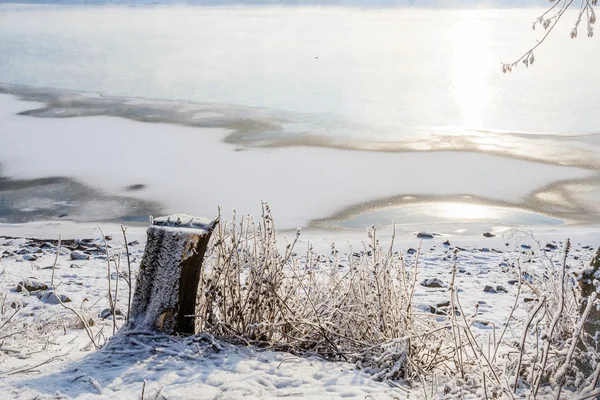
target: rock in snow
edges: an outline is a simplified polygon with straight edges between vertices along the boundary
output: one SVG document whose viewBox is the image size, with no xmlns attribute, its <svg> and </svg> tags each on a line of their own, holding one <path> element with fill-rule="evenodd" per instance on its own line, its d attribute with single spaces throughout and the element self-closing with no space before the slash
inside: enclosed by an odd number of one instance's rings
<svg viewBox="0 0 600 400">
<path fill-rule="evenodd" d="M 421 282 L 421 285 L 426 287 L 433 288 L 441 288 L 445 287 L 444 283 L 439 279 L 437 278 L 434 278 L 430 279 L 425 279 L 425 280 Z"/>
<path fill-rule="evenodd" d="M 89 260 L 90 258 L 90 256 L 89 255 L 77 250 L 70 253 L 71 260 Z"/>
<path fill-rule="evenodd" d="M 111 317 L 113 314 L 112 309 L 108 308 L 104 309 L 98 314 L 99 319 L 100 318 L 105 319 Z M 122 311 L 118 308 L 115 308 L 115 310 L 114 314 L 118 316 L 122 316 L 124 315 Z"/>
<path fill-rule="evenodd" d="M 21 292 L 25 290 L 29 292 L 42 290 L 46 290 L 48 287 L 46 284 L 33 278 L 26 278 L 19 282 L 16 288 L 16 292 Z"/>
<path fill-rule="evenodd" d="M 503 286 L 501 285 L 497 285 L 496 287 L 496 291 L 499 292 L 508 293 L 507 289 Z"/>
<path fill-rule="evenodd" d="M 68 296 L 60 294 L 55 294 L 54 291 L 50 290 L 50 291 L 41 292 L 38 294 L 38 298 L 43 302 L 49 304 L 58 304 L 61 302 L 65 303 L 73 301 L 68 297 Z"/>
<path fill-rule="evenodd" d="M 428 232 L 422 231 L 423 232 L 419 232 L 417 235 L 418 238 L 425 238 L 432 239 L 434 236 L 434 234 Z"/>
<path fill-rule="evenodd" d="M 493 286 L 487 285 L 484 288 L 484 292 L 489 293 L 497 293 L 497 291 Z"/>
</svg>

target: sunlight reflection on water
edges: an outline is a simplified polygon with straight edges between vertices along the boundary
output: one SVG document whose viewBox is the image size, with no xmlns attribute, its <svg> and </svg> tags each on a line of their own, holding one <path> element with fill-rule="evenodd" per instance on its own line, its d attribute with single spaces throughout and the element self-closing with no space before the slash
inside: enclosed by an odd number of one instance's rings
<svg viewBox="0 0 600 400">
<path fill-rule="evenodd" d="M 379 226 L 391 225 L 394 221 L 397 224 L 426 224 L 449 223 L 490 223 L 506 225 L 560 225 L 566 223 L 563 220 L 524 210 L 501 207 L 462 203 L 450 203 L 441 202 L 437 203 L 422 203 L 377 210 L 364 213 L 344 221 L 334 222 L 333 226 L 355 229 L 362 229 L 372 225 Z"/>
</svg>

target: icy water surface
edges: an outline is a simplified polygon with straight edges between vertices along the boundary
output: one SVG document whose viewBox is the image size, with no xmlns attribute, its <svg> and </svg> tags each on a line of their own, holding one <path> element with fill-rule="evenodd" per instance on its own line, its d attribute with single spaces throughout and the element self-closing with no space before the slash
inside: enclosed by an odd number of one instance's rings
<svg viewBox="0 0 600 400">
<path fill-rule="evenodd" d="M 213 104 L 224 104 L 269 110 L 289 120 L 285 130 L 348 140 L 389 141 L 444 135 L 462 135 L 465 130 L 549 133 L 572 135 L 598 133 L 596 99 L 600 99 L 600 87 L 588 84 L 600 78 L 600 71 L 593 67 L 600 60 L 593 40 L 569 40 L 567 32 L 557 32 L 552 42 L 538 51 L 536 67 L 506 76 L 501 73 L 500 63 L 519 56 L 537 37 L 530 27 L 539 10 L 447 10 L 255 7 L 247 8 L 175 7 L 0 7 L 0 78 L 5 83 L 105 93 L 114 96 L 189 100 Z"/>
<path fill-rule="evenodd" d="M 532 212 L 523 210 L 474 204 L 438 202 L 440 203 L 422 203 L 367 212 L 345 220 L 330 225 L 353 229 L 364 229 L 372 225 L 378 227 L 391 225 L 392 222 L 400 225 L 409 224 L 419 224 L 428 225 L 448 223 L 489 223 L 509 226 L 556 225 L 562 225 L 566 221 Z"/>
<path fill-rule="evenodd" d="M 476 196 L 485 207 L 486 220 L 514 224 L 553 224 L 557 221 L 592 222 L 600 220 L 600 133 L 598 129 L 600 86 L 589 83 L 600 79 L 594 40 L 569 40 L 566 27 L 536 52 L 536 65 L 503 76 L 499 63 L 516 57 L 540 36 L 529 25 L 540 10 L 471 10 L 254 7 L 152 7 L 17 6 L 0 4 L 0 91 L 34 103 L 16 103 L 14 96 L 3 97 L 0 124 L 3 204 L 1 210 L 14 221 L 65 216 L 64 203 L 79 211 L 66 216 L 79 220 L 115 219 L 142 220 L 145 214 L 176 211 L 205 214 L 220 204 L 226 209 L 256 210 L 262 198 L 283 212 L 280 227 L 306 226 L 312 221 L 341 216 L 347 226 L 398 218 L 429 220 L 430 210 L 449 196 Z M 75 180 L 72 187 L 87 188 L 82 198 L 79 189 L 40 197 L 45 188 L 16 192 L 7 184 L 50 177 Z M 406 208 L 400 197 L 423 196 L 424 201 Z M 210 176 L 198 176 L 199 165 L 209 165 Z M 500 205 L 514 211 L 502 212 L 493 208 Z M 154 127 L 166 123 L 183 129 Z M 142 185 L 139 191 L 127 191 L 131 185 Z"/>
</svg>

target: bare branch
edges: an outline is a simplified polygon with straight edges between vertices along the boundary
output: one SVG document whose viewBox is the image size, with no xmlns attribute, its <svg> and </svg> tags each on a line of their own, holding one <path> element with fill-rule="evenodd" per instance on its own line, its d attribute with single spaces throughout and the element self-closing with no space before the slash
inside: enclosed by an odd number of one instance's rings
<svg viewBox="0 0 600 400">
<path fill-rule="evenodd" d="M 512 69 L 517 67 L 519 63 L 523 63 L 527 67 L 535 62 L 534 52 L 549 36 L 561 19 L 567 10 L 571 8 L 574 0 L 563 0 L 555 1 L 551 0 L 554 4 L 534 21 L 532 27 L 535 31 L 537 25 L 542 26 L 546 32 L 542 38 L 532 47 L 528 50 L 520 57 L 513 62 L 505 63 L 501 63 L 503 73 L 512 72 Z M 578 35 L 578 29 L 585 15 L 587 30 L 587 36 L 591 38 L 594 32 L 593 27 L 596 21 L 596 17 L 594 8 L 597 4 L 597 0 L 583 0 L 579 9 L 578 16 L 573 28 L 570 32 L 570 38 L 575 39 Z"/>
</svg>

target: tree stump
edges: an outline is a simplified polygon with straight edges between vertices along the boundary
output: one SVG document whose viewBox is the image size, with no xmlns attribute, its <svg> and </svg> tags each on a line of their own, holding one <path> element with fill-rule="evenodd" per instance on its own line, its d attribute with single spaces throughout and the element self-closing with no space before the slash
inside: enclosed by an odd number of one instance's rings
<svg viewBox="0 0 600 400">
<path fill-rule="evenodd" d="M 129 317 L 128 329 L 137 330 L 154 330 L 169 334 L 195 334 L 195 319 L 188 316 L 195 314 L 197 293 L 204 255 L 214 227 L 218 221 L 178 214 L 155 219 L 147 231 L 147 241 L 139 272 Z"/>
<path fill-rule="evenodd" d="M 599 280 L 600 276 L 600 246 L 594 257 L 590 263 L 590 267 L 585 270 L 579 280 L 579 285 L 581 288 L 581 294 L 584 299 L 591 295 L 592 293 L 596 292 L 600 295 L 599 289 L 593 282 Z M 600 326 L 600 311 L 596 307 L 592 307 L 588 320 L 595 328 Z M 588 333 L 595 333 L 597 329 L 591 329 Z M 581 312 L 584 309 L 587 304 L 582 304 Z"/>
<path fill-rule="evenodd" d="M 596 287 L 594 283 L 600 280 L 600 249 L 599 247 L 593 259 L 591 260 L 590 267 L 584 270 L 582 274 L 579 278 L 579 284 L 583 300 L 581 305 L 580 312 L 584 310 L 587 305 L 587 300 L 591 294 L 595 292 L 600 296 L 600 287 Z M 583 330 L 593 337 L 595 337 L 597 332 L 600 331 L 600 311 L 597 307 L 592 307 L 585 323 L 584 322 Z M 597 342 L 596 346 L 596 350 L 600 350 Z"/>
</svg>

